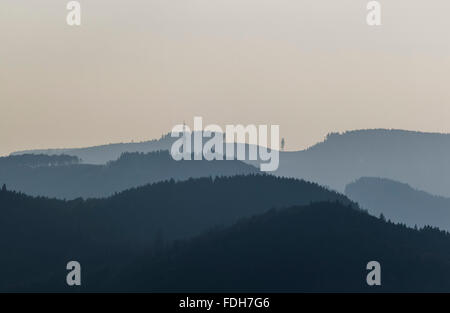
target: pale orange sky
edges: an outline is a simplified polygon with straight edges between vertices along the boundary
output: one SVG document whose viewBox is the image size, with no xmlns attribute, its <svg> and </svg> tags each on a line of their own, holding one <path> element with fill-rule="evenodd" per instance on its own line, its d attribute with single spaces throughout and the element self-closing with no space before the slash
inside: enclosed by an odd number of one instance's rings
<svg viewBox="0 0 450 313">
<path fill-rule="evenodd" d="M 328 132 L 365 128 L 393 128 L 450 133 L 450 0 L 408 0 L 382 1 L 382 27 L 366 26 L 366 0 L 94 0 L 80 0 L 82 7 L 82 26 L 70 28 L 66 23 L 66 0 L 1 0 L 0 8 L 0 156 L 21 149 L 73 147 L 156 138 L 184 120 L 191 125 L 195 116 L 202 116 L 205 124 L 279 124 L 281 136 L 286 138 L 287 150 L 300 149 L 321 140 Z"/>
</svg>

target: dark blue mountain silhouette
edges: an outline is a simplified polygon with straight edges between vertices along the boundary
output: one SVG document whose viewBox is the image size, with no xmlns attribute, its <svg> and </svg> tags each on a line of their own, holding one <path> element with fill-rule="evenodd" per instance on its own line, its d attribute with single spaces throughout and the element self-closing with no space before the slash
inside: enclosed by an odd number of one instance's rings
<svg viewBox="0 0 450 313">
<path fill-rule="evenodd" d="M 242 220 L 230 227 L 210 231 L 192 240 L 163 245 L 162 241 L 152 250 L 112 270 L 108 266 L 89 273 L 90 285 L 80 287 L 82 291 L 189 292 L 441 292 L 450 290 L 450 234 L 428 227 L 420 230 L 416 230 L 371 216 L 365 212 L 337 202 L 319 202 L 308 205 L 269 211 L 263 214 Z M 366 282 L 366 264 L 371 261 L 378 261 L 381 266 L 381 286 L 368 286 Z M 34 289 L 62 291 L 67 290 L 56 278 L 38 282 Z"/>
<path fill-rule="evenodd" d="M 63 154 L 75 156 L 81 159 L 83 163 L 90 164 L 106 164 L 107 162 L 117 160 L 123 153 L 130 152 L 137 152 L 146 153 L 164 150 L 169 150 L 173 142 L 176 138 L 172 138 L 167 134 L 158 139 L 150 140 L 149 141 L 124 143 L 116 143 L 90 147 L 83 148 L 51 149 L 42 149 L 18 151 L 11 154 L 11 155 L 34 154 L 56 155 Z"/>
<path fill-rule="evenodd" d="M 383 177 L 407 183 L 413 187 L 433 194 L 450 197 L 450 134 L 427 133 L 400 130 L 372 129 L 370 130 L 359 130 L 329 134 L 325 140 L 305 150 L 290 152 L 280 152 L 280 166 L 275 175 L 300 178 L 328 186 L 340 192 L 344 192 L 345 186 L 349 183 L 361 177 Z M 28 153 L 61 154 L 63 153 L 80 157 L 84 163 L 104 163 L 116 159 L 124 152 L 148 152 L 156 150 L 169 150 L 174 139 L 167 135 L 158 140 L 139 143 L 117 144 L 77 149 L 60 149 L 28 151 Z M 258 161 L 249 163 L 258 166 Z"/>
<path fill-rule="evenodd" d="M 450 291 L 450 235 L 435 229 L 427 228 L 417 231 L 402 225 L 396 225 L 341 204 L 325 202 L 279 210 L 273 210 L 262 215 L 246 219 L 227 229 L 208 233 L 184 244 L 179 244 L 156 255 L 142 257 L 132 270 L 124 270 L 109 283 L 113 290 L 127 290 L 126 286 L 130 286 L 130 291 L 233 292 L 387 292 Z M 366 282 L 366 264 L 374 260 L 381 264 L 381 286 L 369 287 Z"/>
<path fill-rule="evenodd" d="M 159 151 L 146 154 L 142 153 L 123 153 L 118 160 L 109 162 L 105 165 L 80 164 L 78 158 L 69 156 L 22 155 L 0 158 L 0 183 L 6 183 L 9 189 L 23 192 L 30 195 L 53 197 L 64 199 L 73 199 L 79 197 L 105 197 L 129 188 L 169 179 L 181 180 L 198 177 L 217 176 L 228 176 L 242 174 L 259 173 L 255 167 L 238 161 L 208 161 L 204 160 L 178 161 L 173 160 L 168 151 Z"/>
<path fill-rule="evenodd" d="M 0 193 L 0 245 L 4 252 L 0 261 L 0 290 L 7 291 L 39 290 L 36 284 L 56 278 L 56 286 L 65 286 L 64 272 L 66 263 L 71 260 L 76 260 L 82 263 L 89 287 L 95 278 L 104 267 L 125 266 L 140 254 L 156 251 L 162 246 L 176 240 L 187 239 L 215 227 L 225 227 L 231 225 L 241 218 L 265 212 L 272 208 L 306 204 L 318 201 L 338 201 L 357 207 L 344 196 L 327 190 L 315 184 L 292 179 L 284 179 L 266 175 L 241 176 L 191 179 L 181 182 L 167 181 L 131 189 L 105 199 L 78 199 L 67 201 L 29 196 L 4 189 Z"/>
</svg>

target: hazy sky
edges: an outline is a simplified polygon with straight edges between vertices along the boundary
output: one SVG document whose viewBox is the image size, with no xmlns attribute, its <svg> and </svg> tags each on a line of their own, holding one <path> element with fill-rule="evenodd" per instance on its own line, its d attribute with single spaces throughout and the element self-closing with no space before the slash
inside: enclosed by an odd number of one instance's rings
<svg viewBox="0 0 450 313">
<path fill-rule="evenodd" d="M 366 128 L 396 128 L 427 131 L 450 132 L 450 0 L 382 0 L 382 26 L 373 28 L 366 25 L 366 0 L 80 0 L 82 7 L 82 26 L 73 28 L 66 24 L 66 0 L 0 0 L 0 155 L 21 149 L 72 147 L 155 138 L 184 120 L 191 125 L 195 116 L 203 116 L 204 124 L 279 124 L 289 150 L 302 148 L 322 139 L 327 132 Z"/>
</svg>

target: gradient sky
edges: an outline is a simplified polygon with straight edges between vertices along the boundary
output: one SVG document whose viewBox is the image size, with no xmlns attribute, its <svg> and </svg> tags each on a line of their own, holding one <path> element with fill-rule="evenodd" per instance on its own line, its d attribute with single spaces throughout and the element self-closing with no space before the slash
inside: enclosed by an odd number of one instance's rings
<svg viewBox="0 0 450 313">
<path fill-rule="evenodd" d="M 450 133 L 450 0 L 410 0 L 382 1 L 382 26 L 373 28 L 365 25 L 367 0 L 80 0 L 82 7 L 82 26 L 70 28 L 66 23 L 66 0 L 0 0 L 0 155 L 23 149 L 75 147 L 134 140 L 138 141 L 158 137 L 183 120 L 192 126 L 194 116 L 202 116 L 205 124 L 279 124 L 281 136 L 285 137 L 288 150 L 304 148 L 322 139 L 328 132 L 367 128 L 393 128 Z"/>
</svg>

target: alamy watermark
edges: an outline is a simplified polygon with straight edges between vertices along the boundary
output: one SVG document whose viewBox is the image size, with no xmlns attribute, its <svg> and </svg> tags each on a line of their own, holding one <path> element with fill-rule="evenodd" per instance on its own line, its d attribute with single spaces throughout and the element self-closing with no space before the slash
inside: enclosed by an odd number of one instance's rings
<svg viewBox="0 0 450 313">
<path fill-rule="evenodd" d="M 369 1 L 366 6 L 367 11 L 366 21 L 369 26 L 381 26 L 381 5 L 379 1 Z M 81 26 L 81 5 L 79 1 L 69 1 L 66 6 L 66 9 L 69 11 L 66 17 L 66 21 L 69 26 Z"/>
<path fill-rule="evenodd" d="M 81 24 L 81 4 L 77 1 L 71 1 L 67 3 L 66 8 L 69 11 L 66 17 L 66 21 L 69 26 L 80 26 Z"/>
<path fill-rule="evenodd" d="M 368 13 L 366 19 L 367 25 L 372 26 L 380 26 L 381 24 L 381 5 L 379 1 L 372 1 L 368 2 L 366 7 L 368 11 Z"/>
<path fill-rule="evenodd" d="M 66 275 L 66 281 L 67 285 L 72 286 L 80 286 L 81 284 L 81 266 L 79 262 L 77 261 L 71 261 L 67 263 L 66 268 L 66 269 L 71 271 Z"/>
<path fill-rule="evenodd" d="M 210 124 L 203 128 L 203 121 L 202 117 L 194 117 L 194 126 L 193 133 L 187 125 L 183 124 L 176 125 L 172 130 L 171 135 L 173 137 L 179 138 L 173 143 L 170 151 L 173 159 L 177 161 L 182 160 L 200 160 L 204 159 L 209 161 L 214 160 L 241 160 L 260 161 L 260 171 L 274 171 L 278 169 L 279 163 L 279 125 L 270 125 L 270 147 L 269 149 L 268 138 L 269 125 L 226 125 L 224 133 L 221 127 L 215 124 Z M 202 140 L 208 138 L 204 144 Z"/>
<path fill-rule="evenodd" d="M 381 284 L 381 266 L 379 262 L 377 261 L 371 261 L 367 263 L 366 269 L 371 271 L 367 274 L 366 281 L 368 286 L 380 286 Z"/>
</svg>

